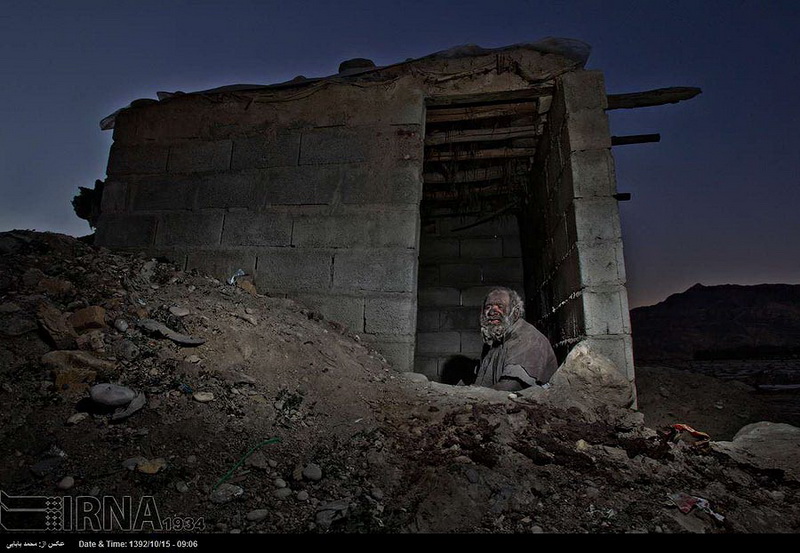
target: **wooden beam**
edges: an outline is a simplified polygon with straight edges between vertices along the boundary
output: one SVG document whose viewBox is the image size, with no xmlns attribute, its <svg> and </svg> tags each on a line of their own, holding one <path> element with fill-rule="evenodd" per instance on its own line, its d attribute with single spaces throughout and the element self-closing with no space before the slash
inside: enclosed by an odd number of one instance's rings
<svg viewBox="0 0 800 553">
<path fill-rule="evenodd" d="M 665 88 L 633 93 L 608 95 L 607 98 L 608 105 L 607 110 L 622 109 L 629 109 L 662 105 L 671 103 L 675 103 L 693 98 L 702 92 L 700 88 L 692 87 L 673 87 L 669 88 Z"/>
<path fill-rule="evenodd" d="M 426 116 L 426 125 L 449 122 L 460 121 L 470 121 L 513 116 L 518 116 L 535 115 L 538 111 L 536 104 L 533 102 L 522 102 L 524 103 L 504 104 L 450 108 L 436 108 L 428 109 Z"/>
<path fill-rule="evenodd" d="M 643 135 L 611 136 L 611 145 L 614 146 L 627 145 L 645 143 L 652 143 L 660 141 L 660 134 L 647 134 Z"/>
<path fill-rule="evenodd" d="M 538 136 L 537 133 L 538 126 L 524 126 L 522 127 L 510 127 L 493 129 L 487 128 L 440 132 L 434 132 L 428 135 L 425 139 L 425 146 L 431 146 L 452 143 L 498 141 L 516 138 L 534 138 Z"/>
<path fill-rule="evenodd" d="M 479 159 L 505 159 L 521 157 L 529 157 L 535 155 L 536 148 L 498 148 L 496 149 L 489 149 L 467 150 L 459 152 L 426 152 L 425 157 L 425 161 L 449 161 L 458 160 L 465 161 Z"/>
<path fill-rule="evenodd" d="M 533 87 L 519 90 L 503 91 L 488 93 L 459 94 L 431 97 L 426 100 L 426 104 L 429 108 L 433 107 L 450 106 L 468 104 L 481 104 L 530 101 L 538 97 L 552 95 L 554 88 L 552 85 L 541 85 Z"/>
<path fill-rule="evenodd" d="M 482 168 L 473 168 L 458 171 L 449 179 L 441 173 L 436 172 L 426 173 L 423 174 L 423 182 L 426 184 L 442 184 L 451 183 L 455 184 L 475 182 L 479 182 L 502 179 L 507 176 L 511 177 L 519 175 L 525 175 L 527 171 L 507 168 L 506 165 L 500 165 Z"/>
</svg>

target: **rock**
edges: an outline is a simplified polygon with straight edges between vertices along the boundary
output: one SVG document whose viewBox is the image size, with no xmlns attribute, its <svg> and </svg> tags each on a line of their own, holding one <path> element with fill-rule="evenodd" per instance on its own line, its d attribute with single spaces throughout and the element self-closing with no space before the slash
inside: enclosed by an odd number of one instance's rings
<svg viewBox="0 0 800 553">
<path fill-rule="evenodd" d="M 211 392 L 196 392 L 193 394 L 193 398 L 200 403 L 204 403 L 209 402 L 214 400 L 214 394 Z"/>
<path fill-rule="evenodd" d="M 375 500 L 380 501 L 384 498 L 384 494 L 382 490 L 378 488 L 373 488 L 370 493 L 370 494 Z"/>
<path fill-rule="evenodd" d="M 98 358 L 89 352 L 79 351 L 52 351 L 40 357 L 42 363 L 53 368 L 83 368 L 101 371 L 112 371 L 115 367 L 114 363 Z"/>
<path fill-rule="evenodd" d="M 180 493 L 186 493 L 190 490 L 186 482 L 182 481 L 176 481 L 175 486 L 176 490 Z"/>
<path fill-rule="evenodd" d="M 194 354 L 188 356 L 184 359 L 186 362 L 193 363 L 199 363 L 201 359 L 198 355 Z"/>
<path fill-rule="evenodd" d="M 37 287 L 41 291 L 52 297 L 61 297 L 68 296 L 74 293 L 75 289 L 73 284 L 69 281 L 61 279 L 49 277 L 45 277 L 39 281 Z"/>
<path fill-rule="evenodd" d="M 115 356 L 124 360 L 130 361 L 139 356 L 140 350 L 133 342 L 127 339 L 122 339 L 115 343 L 112 350 Z"/>
<path fill-rule="evenodd" d="M 56 348 L 60 350 L 67 350 L 75 348 L 75 341 L 77 334 L 69 322 L 69 314 L 63 313 L 58 309 L 51 305 L 46 303 L 41 303 L 37 311 L 37 319 L 39 324 Z"/>
<path fill-rule="evenodd" d="M 176 332 L 170 329 L 166 326 L 158 322 L 151 319 L 144 318 L 139 320 L 138 325 L 145 330 L 155 335 L 169 339 L 180 345 L 189 346 L 196 346 L 204 344 L 206 340 L 201 338 L 197 338 Z"/>
<path fill-rule="evenodd" d="M 246 308 L 245 309 L 245 313 L 250 314 L 252 314 L 251 315 L 256 313 L 255 309 L 248 307 Z"/>
<path fill-rule="evenodd" d="M 279 479 L 275 479 L 273 483 L 276 488 L 283 488 L 287 487 L 287 483 L 282 479 L 278 478 Z"/>
<path fill-rule="evenodd" d="M 266 509 L 257 509 L 247 513 L 246 519 L 251 522 L 258 522 L 265 519 L 269 515 L 270 511 Z"/>
<path fill-rule="evenodd" d="M 157 459 L 149 460 L 145 459 L 144 461 L 137 464 L 135 469 L 139 472 L 146 474 L 155 474 L 167 467 L 167 461 L 163 458 L 155 458 Z"/>
<path fill-rule="evenodd" d="M 422 373 L 410 372 L 403 372 L 398 376 L 403 380 L 414 382 L 428 382 L 429 379 Z"/>
<path fill-rule="evenodd" d="M 588 498 L 595 498 L 599 496 L 601 492 L 597 488 L 592 486 L 588 486 L 586 489 L 585 493 Z"/>
<path fill-rule="evenodd" d="M 88 417 L 88 413 L 83 412 L 79 412 L 74 414 L 67 419 L 66 423 L 69 425 L 76 425 L 84 420 Z"/>
<path fill-rule="evenodd" d="M 244 489 L 234 484 L 224 483 L 211 492 L 210 497 L 211 501 L 218 504 L 227 503 L 244 495 Z"/>
<path fill-rule="evenodd" d="M 268 466 L 272 468 L 276 468 L 278 464 L 277 463 L 277 462 L 271 459 L 270 459 L 266 462 L 268 462 Z"/>
<path fill-rule="evenodd" d="M 5 302 L 0 305 L 0 314 L 7 314 L 17 312 L 21 310 L 21 307 L 15 303 L 11 302 Z"/>
<path fill-rule="evenodd" d="M 543 528 L 542 527 L 537 525 L 533 525 L 531 528 L 531 532 L 534 533 L 539 534 L 544 532 Z"/>
<path fill-rule="evenodd" d="M 114 322 L 114 326 L 119 332 L 124 333 L 129 329 L 129 324 L 123 319 L 116 319 Z"/>
<path fill-rule="evenodd" d="M 286 487 L 285 488 L 281 488 L 275 489 L 272 493 L 272 495 L 280 499 L 284 499 L 292 495 L 292 491 L 290 488 Z"/>
<path fill-rule="evenodd" d="M 90 396 L 93 401 L 100 404 L 112 407 L 118 407 L 128 405 L 137 395 L 135 391 L 129 388 L 108 383 L 106 384 L 97 384 L 90 389 Z"/>
<path fill-rule="evenodd" d="M 123 461 L 122 464 L 123 467 L 131 471 L 136 469 L 139 464 L 149 462 L 146 458 L 139 456 L 129 458 Z"/>
<path fill-rule="evenodd" d="M 304 502 L 308 500 L 309 499 L 309 495 L 307 491 L 303 490 L 302 490 L 297 493 L 297 500 L 300 501 Z"/>
<path fill-rule="evenodd" d="M 105 351 L 105 345 L 102 332 L 98 330 L 94 330 L 79 336 L 74 340 L 79 350 L 84 350 L 100 352 Z"/>
<path fill-rule="evenodd" d="M 747 464 L 760 469 L 783 470 L 785 478 L 796 481 L 800 481 L 800 445 L 800 428 L 787 424 L 762 421 L 745 426 L 738 431 L 731 442 L 710 442 L 710 447 L 715 451 L 723 453 L 740 463 Z"/>
<path fill-rule="evenodd" d="M 67 490 L 73 487 L 75 483 L 75 479 L 71 476 L 65 476 L 57 485 L 58 488 L 62 490 Z"/>
<path fill-rule="evenodd" d="M 75 331 L 79 332 L 83 330 L 102 328 L 106 326 L 105 320 L 106 312 L 104 308 L 99 306 L 90 306 L 78 310 L 69 317 L 69 321 Z"/>
<path fill-rule="evenodd" d="M 591 417 L 596 416 L 599 411 L 606 411 L 608 407 L 627 408 L 634 404 L 634 391 L 626 376 L 606 357 L 592 350 L 590 343 L 583 341 L 573 348 L 562 365 L 554 374 L 550 382 L 551 386 L 545 393 L 546 400 L 551 404 L 561 409 L 577 408 Z"/>
<path fill-rule="evenodd" d="M 190 309 L 183 307 L 174 306 L 169 308 L 169 312 L 174 316 L 180 318 L 190 315 Z"/>
<path fill-rule="evenodd" d="M 344 518 L 347 516 L 349 505 L 349 501 L 345 500 L 338 500 L 336 501 L 328 502 L 318 507 L 315 519 L 316 523 L 324 529 L 327 530 L 333 522 Z"/>
<path fill-rule="evenodd" d="M 262 452 L 255 452 L 248 457 L 245 461 L 245 465 L 254 467 L 258 469 L 265 470 L 270 467 L 267 460 Z"/>
<path fill-rule="evenodd" d="M 66 368 L 64 369 L 54 369 L 54 384 L 56 391 L 70 396 L 83 394 L 96 379 L 96 371 L 80 368 Z"/>
<path fill-rule="evenodd" d="M 472 468 L 468 468 L 465 470 L 465 474 L 467 478 L 470 483 L 474 484 L 478 483 L 479 479 L 479 475 L 477 471 Z"/>
<path fill-rule="evenodd" d="M 255 285 L 248 280 L 241 279 L 237 281 L 236 285 L 248 293 L 253 296 L 257 295 L 257 289 Z"/>
<path fill-rule="evenodd" d="M 37 330 L 37 326 L 36 321 L 26 316 L 16 315 L 10 318 L 0 321 L 0 333 L 1 333 L 7 336 L 21 336 L 27 333 Z"/>
<path fill-rule="evenodd" d="M 307 479 L 313 481 L 318 481 L 322 479 L 322 472 L 321 468 L 317 465 L 313 463 L 308 463 L 302 472 L 302 476 Z"/>
</svg>

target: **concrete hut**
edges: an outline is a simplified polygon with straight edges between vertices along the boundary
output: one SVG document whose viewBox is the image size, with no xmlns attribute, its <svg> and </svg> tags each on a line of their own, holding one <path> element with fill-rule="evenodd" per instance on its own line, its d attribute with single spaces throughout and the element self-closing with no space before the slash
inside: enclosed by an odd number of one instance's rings
<svg viewBox="0 0 800 553">
<path fill-rule="evenodd" d="M 96 234 L 96 244 L 118 249 L 139 250 L 227 279 L 239 268 L 252 275 L 260 293 L 295 297 L 329 318 L 343 323 L 383 353 L 397 370 L 415 370 L 444 382 L 464 358 L 478 358 L 481 348 L 478 327 L 479 306 L 490 285 L 507 285 L 525 293 L 527 318 L 549 337 L 561 361 L 576 342 L 588 339 L 633 381 L 634 372 L 618 200 L 611 146 L 653 139 L 649 137 L 610 137 L 606 110 L 671 102 L 697 94 L 697 89 L 664 89 L 647 93 L 606 96 L 602 72 L 583 70 L 590 48 L 579 40 L 549 39 L 539 42 L 489 50 L 470 45 L 380 68 L 363 58 L 342 63 L 338 75 L 314 79 L 301 78 L 272 86 L 238 85 L 192 93 L 159 94 L 159 100 L 139 100 L 103 120 L 101 127 L 114 129 Z"/>
</svg>

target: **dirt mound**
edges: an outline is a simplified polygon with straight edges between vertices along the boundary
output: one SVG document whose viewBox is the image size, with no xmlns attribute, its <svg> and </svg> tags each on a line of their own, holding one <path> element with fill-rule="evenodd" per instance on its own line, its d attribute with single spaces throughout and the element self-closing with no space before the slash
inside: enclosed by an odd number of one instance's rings
<svg viewBox="0 0 800 553">
<path fill-rule="evenodd" d="M 396 373 L 356 336 L 292 300 L 261 295 L 244 279 L 233 285 L 137 255 L 112 253 L 60 235 L 16 231 L 0 236 L 0 489 L 12 496 L 31 496 L 152 497 L 157 505 L 162 529 L 213 532 L 658 532 L 798 531 L 800 517 L 797 485 L 780 471 L 740 464 L 680 432 L 658 432 L 643 426 L 640 413 L 621 410 L 606 418 L 587 420 L 580 411 L 541 404 L 531 397 L 427 382 L 422 376 Z M 89 389 L 96 384 L 113 384 L 129 389 L 128 403 L 109 407 L 91 399 Z M 686 498 L 702 497 L 706 503 L 687 503 Z"/>
</svg>

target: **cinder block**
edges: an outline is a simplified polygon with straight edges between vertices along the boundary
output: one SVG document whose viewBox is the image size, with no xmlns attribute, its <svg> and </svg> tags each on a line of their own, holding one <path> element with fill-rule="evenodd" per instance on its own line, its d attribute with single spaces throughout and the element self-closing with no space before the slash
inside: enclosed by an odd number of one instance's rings
<svg viewBox="0 0 800 553">
<path fill-rule="evenodd" d="M 266 211 L 254 212 L 250 211 L 228 212 L 225 217 L 225 223 L 222 238 L 222 244 L 228 246 L 290 246 L 292 237 L 292 220 L 288 215 Z"/>
<path fill-rule="evenodd" d="M 503 240 L 502 253 L 504 257 L 522 257 L 521 244 L 521 238 L 509 237 L 504 237 Z"/>
<path fill-rule="evenodd" d="M 420 288 L 418 294 L 418 304 L 422 307 L 449 306 L 459 306 L 461 293 L 458 288 L 440 287 L 428 287 L 424 288 Z"/>
<path fill-rule="evenodd" d="M 440 261 L 449 260 L 458 260 L 460 256 L 459 253 L 459 239 L 444 239 L 421 235 L 420 242 L 420 249 L 419 256 L 420 262 L 436 260 Z"/>
<path fill-rule="evenodd" d="M 258 209 L 265 204 L 267 189 L 261 182 L 265 178 L 261 174 L 250 172 L 243 173 L 223 173 L 205 176 L 198 179 L 196 186 L 197 205 L 200 209 L 211 208 L 243 208 Z"/>
<path fill-rule="evenodd" d="M 421 163 L 414 161 L 403 161 L 384 166 L 375 163 L 342 165 L 342 201 L 346 204 L 358 204 L 407 205 L 418 206 L 422 195 L 422 184 Z"/>
<path fill-rule="evenodd" d="M 229 171 L 231 164 L 231 158 L 232 140 L 215 141 L 211 142 L 197 140 L 174 145 L 170 147 L 168 169 L 169 173 L 186 173 L 220 171 Z"/>
<path fill-rule="evenodd" d="M 243 138 L 236 138 L 233 142 L 233 149 L 231 166 L 233 170 L 287 166 L 295 166 L 298 162 L 300 143 L 300 134 L 296 132 L 284 132 L 281 133 Z"/>
<path fill-rule="evenodd" d="M 473 306 L 471 307 L 465 307 L 445 308 L 441 310 L 441 330 L 445 331 L 454 330 L 472 330 L 477 332 L 479 328 L 480 307 Z"/>
<path fill-rule="evenodd" d="M 476 329 L 470 332 L 461 332 L 461 354 L 471 357 L 480 357 L 484 343 L 481 335 L 479 329 Z"/>
<path fill-rule="evenodd" d="M 440 285 L 439 270 L 439 266 L 435 264 L 433 265 L 420 265 L 418 271 L 418 283 L 419 287 L 434 287 Z"/>
<path fill-rule="evenodd" d="M 157 222 L 156 217 L 148 215 L 137 215 L 102 213 L 98 220 L 95 240 L 95 244 L 99 246 L 116 247 L 136 247 L 151 246 L 155 238 Z"/>
<path fill-rule="evenodd" d="M 104 185 L 101 200 L 101 213 L 116 213 L 123 212 L 127 209 L 128 183 L 121 181 L 107 180 Z"/>
<path fill-rule="evenodd" d="M 520 258 L 508 258 L 510 259 L 488 260 L 484 261 L 482 265 L 482 282 L 486 284 L 517 282 L 521 282 L 523 278 L 522 262 Z"/>
<path fill-rule="evenodd" d="M 222 281 L 226 281 L 241 268 L 247 275 L 254 275 L 256 264 L 256 255 L 251 252 L 238 252 L 227 250 L 201 251 L 194 250 L 188 252 L 186 266 L 187 270 L 196 269 L 204 273 L 214 277 Z"/>
<path fill-rule="evenodd" d="M 168 146 L 160 144 L 128 144 L 120 145 L 115 143 L 111 146 L 107 170 L 107 175 L 147 174 L 162 173 L 166 171 L 169 150 Z"/>
<path fill-rule="evenodd" d="M 417 330 L 425 332 L 435 332 L 440 330 L 439 324 L 440 310 L 435 308 L 433 309 L 419 307 L 417 315 Z"/>
<path fill-rule="evenodd" d="M 603 73 L 599 71 L 578 70 L 565 73 L 560 77 L 560 83 L 566 109 L 570 113 L 582 110 L 603 110 L 607 108 L 607 99 Z"/>
<path fill-rule="evenodd" d="M 406 342 L 383 340 L 370 340 L 370 344 L 383 355 L 394 370 L 401 372 L 409 372 L 414 370 L 414 363 L 415 345 L 413 341 L 413 336 L 409 336 L 410 342 Z"/>
<path fill-rule="evenodd" d="M 395 334 L 406 335 L 413 334 L 416 330 L 416 320 L 417 312 L 416 297 L 410 293 L 388 297 L 367 297 L 366 302 L 364 320 L 366 333 L 379 334 Z"/>
<path fill-rule="evenodd" d="M 465 264 L 444 264 L 440 265 L 440 280 L 445 285 L 479 285 L 482 283 L 481 274 L 481 266 L 476 264 Z"/>
<path fill-rule="evenodd" d="M 320 166 L 296 167 L 277 167 L 268 169 L 257 174 L 256 179 L 257 185 L 265 191 L 267 205 L 323 205 L 332 203 L 336 193 L 344 178 L 343 169 L 337 166 L 324 167 Z"/>
<path fill-rule="evenodd" d="M 570 156 L 570 175 L 575 197 L 611 196 L 616 193 L 616 181 L 614 161 L 610 150 L 604 149 L 587 150 L 572 152 Z"/>
<path fill-rule="evenodd" d="M 420 355 L 444 353 L 450 353 L 454 354 L 460 352 L 460 332 L 419 332 L 417 335 L 417 350 Z"/>
<path fill-rule="evenodd" d="M 204 212 L 202 213 L 166 213 L 160 216 L 155 245 L 159 247 L 204 246 L 219 246 L 223 225 L 224 214 L 220 212 Z"/>
<path fill-rule="evenodd" d="M 416 292 L 417 261 L 416 256 L 416 251 L 411 250 L 393 249 L 395 250 L 349 250 L 336 253 L 334 260 L 334 272 L 333 282 L 334 286 L 341 289 L 358 290 L 368 290 L 390 292 Z"/>
<path fill-rule="evenodd" d="M 461 305 L 467 307 L 482 307 L 486 295 L 496 286 L 479 286 L 477 287 L 471 287 L 462 291 L 461 294 Z"/>
<path fill-rule="evenodd" d="M 621 286 L 616 287 L 588 288 L 583 290 L 582 298 L 584 313 L 586 335 L 593 336 L 625 333 L 625 328 L 622 311 Z"/>
<path fill-rule="evenodd" d="M 123 109 L 116 114 L 114 119 L 113 138 L 114 143 L 120 144 L 137 142 L 137 112 L 141 110 L 129 109 Z"/>
<path fill-rule="evenodd" d="M 490 258 L 503 256 L 503 238 L 474 238 L 462 239 L 460 242 L 460 256 L 466 260 L 470 260 L 478 258 Z"/>
<path fill-rule="evenodd" d="M 630 335 L 614 335 L 616 336 L 593 337 L 588 337 L 585 339 L 590 348 L 600 354 L 610 359 L 621 372 L 627 376 L 629 381 L 634 381 L 634 366 L 631 339 Z"/>
<path fill-rule="evenodd" d="M 297 299 L 312 308 L 320 312 L 326 319 L 339 322 L 347 326 L 347 328 L 354 332 L 360 333 L 364 331 L 364 298 L 358 297 L 339 295 L 316 294 L 300 293 L 296 295 Z"/>
<path fill-rule="evenodd" d="M 132 210 L 137 211 L 145 211 L 166 210 L 171 211 L 192 209 L 194 205 L 195 193 L 195 183 L 189 179 L 172 177 L 164 175 L 137 179 L 130 183 Z"/>
<path fill-rule="evenodd" d="M 611 147 L 610 133 L 607 115 L 601 110 L 584 110 L 582 111 L 569 113 L 566 126 L 569 138 L 570 151 L 586 150 L 593 149 L 606 149 Z"/>
<path fill-rule="evenodd" d="M 295 219 L 292 240 L 292 245 L 300 247 L 334 247 L 338 248 L 365 247 L 390 247 L 415 248 L 417 237 L 418 212 L 413 211 L 393 212 L 356 213 L 347 215 L 303 217 Z"/>
<path fill-rule="evenodd" d="M 617 201 L 612 198 L 598 198 L 594 199 L 582 198 L 575 198 L 574 203 L 574 218 L 569 209 L 567 213 L 567 225 L 574 225 L 575 231 L 574 238 L 579 242 L 612 241 L 621 240 L 621 229 Z"/>
<path fill-rule="evenodd" d="M 612 242 L 600 242 L 591 244 L 579 243 L 577 249 L 580 268 L 581 281 L 583 286 L 594 286 L 608 284 L 625 284 L 625 272 L 621 240 Z"/>
<path fill-rule="evenodd" d="M 332 254 L 323 250 L 303 250 L 284 248 L 259 250 L 258 254 L 256 284 L 260 290 L 271 291 L 317 290 L 330 288 L 332 268 Z"/>
<path fill-rule="evenodd" d="M 438 381 L 439 374 L 438 369 L 438 357 L 418 356 L 415 357 L 414 364 L 414 372 L 421 373 L 428 377 L 429 380 L 434 381 Z"/>
<path fill-rule="evenodd" d="M 395 126 L 336 127 L 319 128 L 303 132 L 299 162 L 302 165 L 315 164 L 331 164 L 385 161 L 422 160 L 423 138 L 419 125 Z"/>
</svg>

